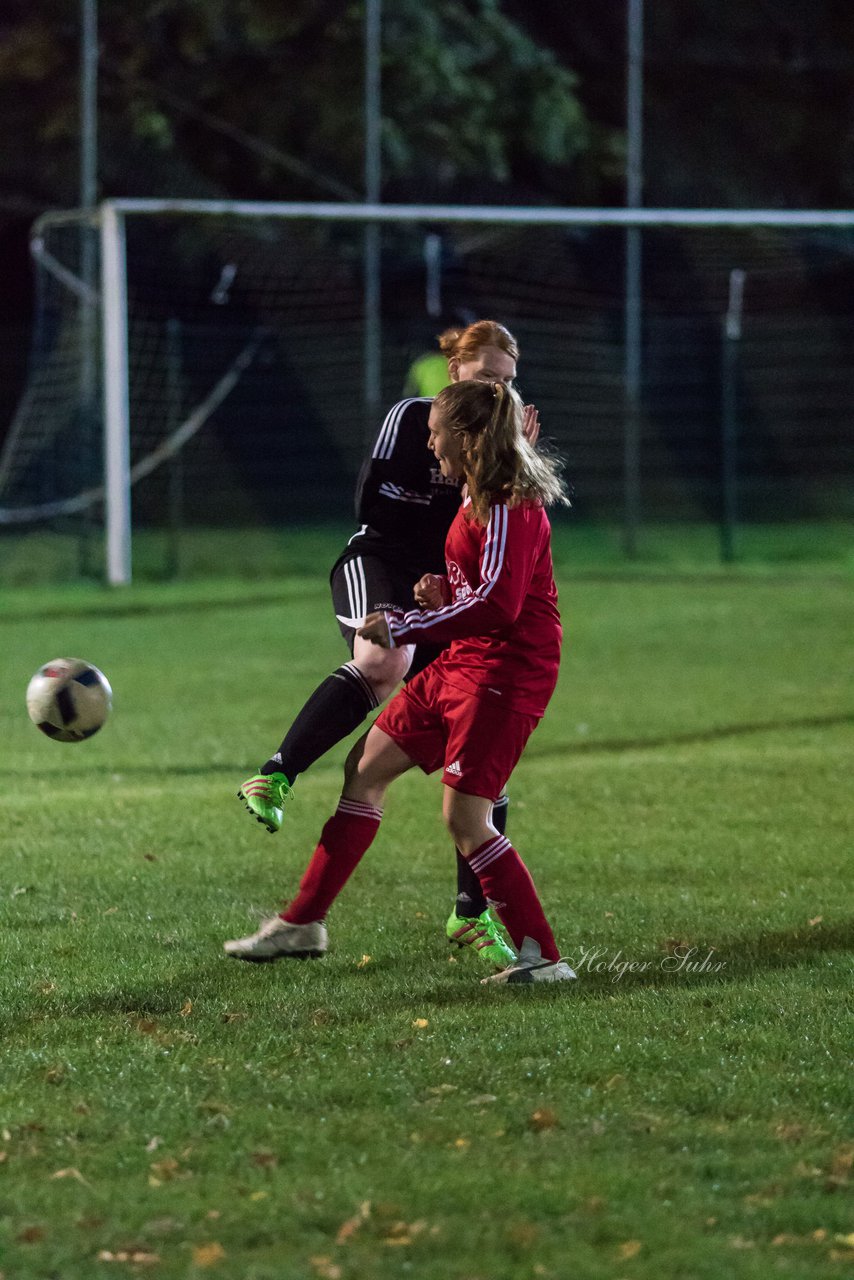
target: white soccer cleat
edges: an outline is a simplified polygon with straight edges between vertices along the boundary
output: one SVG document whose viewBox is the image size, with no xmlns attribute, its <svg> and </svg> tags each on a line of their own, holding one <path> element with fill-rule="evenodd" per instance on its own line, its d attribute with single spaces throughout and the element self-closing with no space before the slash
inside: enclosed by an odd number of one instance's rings
<svg viewBox="0 0 854 1280">
<path fill-rule="evenodd" d="M 482 984 L 517 984 L 539 982 L 558 982 L 575 980 L 577 975 L 565 960 L 549 961 L 543 958 L 539 944 L 526 935 L 523 941 L 517 961 L 497 974 L 481 979 Z"/>
<path fill-rule="evenodd" d="M 254 962 L 270 962 L 282 957 L 302 958 L 323 956 L 328 946 L 328 935 L 324 924 L 318 921 L 305 924 L 290 923 L 277 916 L 264 922 L 257 932 L 244 938 L 226 941 L 223 945 L 224 952 L 231 957 Z"/>
</svg>

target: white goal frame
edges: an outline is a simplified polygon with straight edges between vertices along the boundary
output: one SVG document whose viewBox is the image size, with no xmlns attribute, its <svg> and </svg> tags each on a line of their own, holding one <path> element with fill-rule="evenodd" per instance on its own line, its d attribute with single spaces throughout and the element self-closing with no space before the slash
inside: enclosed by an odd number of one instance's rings
<svg viewBox="0 0 854 1280">
<path fill-rule="evenodd" d="M 568 227 L 578 226 L 713 228 L 761 227 L 854 229 L 854 210 L 809 210 L 466 206 L 423 204 L 366 204 L 339 202 L 265 202 L 128 198 L 103 201 L 95 211 L 46 214 L 34 224 L 34 240 L 53 221 L 77 217 L 96 224 L 100 235 L 104 446 L 105 556 L 106 581 L 115 587 L 132 582 L 129 374 L 125 221 L 130 215 L 232 215 L 251 218 L 273 217 L 294 220 L 346 221 L 371 227 L 397 223 L 484 223 L 496 225 Z M 366 387 L 378 387 L 380 339 L 379 287 L 366 277 L 364 294 Z M 625 450 L 627 459 L 636 456 L 638 423 L 627 413 Z M 639 331 L 640 296 L 632 301 L 627 291 L 627 334 Z M 632 305 L 638 309 L 631 327 L 628 312 Z"/>
</svg>

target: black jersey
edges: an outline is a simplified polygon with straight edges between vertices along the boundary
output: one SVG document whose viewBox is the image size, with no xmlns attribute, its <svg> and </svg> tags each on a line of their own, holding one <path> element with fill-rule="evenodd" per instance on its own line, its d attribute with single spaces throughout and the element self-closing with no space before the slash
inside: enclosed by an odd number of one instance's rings
<svg viewBox="0 0 854 1280">
<path fill-rule="evenodd" d="M 371 454 L 362 467 L 356 491 L 356 516 L 362 527 L 353 536 L 338 563 L 354 555 L 373 555 L 409 573 L 413 583 L 425 573 L 445 573 L 445 538 L 460 504 L 460 481 L 444 477 L 434 456 L 428 447 L 431 398 L 404 399 L 390 410 L 379 432 Z"/>
</svg>

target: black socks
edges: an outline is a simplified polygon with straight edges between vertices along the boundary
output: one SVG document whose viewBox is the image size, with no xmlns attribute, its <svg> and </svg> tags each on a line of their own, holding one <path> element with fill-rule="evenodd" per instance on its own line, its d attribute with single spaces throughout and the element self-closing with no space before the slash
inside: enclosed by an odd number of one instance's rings
<svg viewBox="0 0 854 1280">
<path fill-rule="evenodd" d="M 477 875 L 471 868 L 468 861 L 456 849 L 457 871 L 457 893 L 455 910 L 458 917 L 475 918 L 479 916 L 486 910 L 487 902 Z M 492 814 L 492 823 L 501 835 L 505 834 L 509 800 L 506 793 L 494 804 Z"/>
<path fill-rule="evenodd" d="M 379 704 L 371 686 L 354 663 L 348 663 L 329 675 L 311 695 L 295 719 L 277 753 L 261 766 L 260 773 L 267 775 L 277 772 L 283 773 L 291 784 L 317 760 L 355 729 Z"/>
</svg>

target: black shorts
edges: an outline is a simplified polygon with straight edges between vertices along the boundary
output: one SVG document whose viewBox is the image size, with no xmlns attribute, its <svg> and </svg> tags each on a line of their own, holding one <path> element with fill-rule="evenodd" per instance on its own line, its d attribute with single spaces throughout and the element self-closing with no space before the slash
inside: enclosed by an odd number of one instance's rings
<svg viewBox="0 0 854 1280">
<path fill-rule="evenodd" d="M 352 655 L 357 624 L 369 613 L 387 610 L 408 610 L 415 607 L 413 592 L 416 579 L 408 572 L 392 565 L 376 556 L 364 553 L 343 556 L 336 562 L 331 574 L 331 587 L 333 604 L 339 627 Z M 442 646 L 418 645 L 406 677 L 407 681 L 428 665 L 442 650 Z"/>
</svg>

